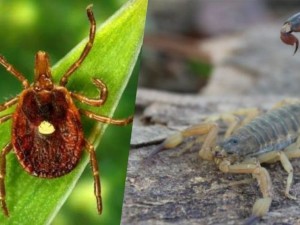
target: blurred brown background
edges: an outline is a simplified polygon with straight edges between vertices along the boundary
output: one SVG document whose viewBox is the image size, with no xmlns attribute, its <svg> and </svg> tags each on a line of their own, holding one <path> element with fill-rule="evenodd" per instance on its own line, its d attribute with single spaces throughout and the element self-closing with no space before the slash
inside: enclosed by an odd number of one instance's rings
<svg viewBox="0 0 300 225">
<path fill-rule="evenodd" d="M 207 95 L 232 94 L 299 94 L 298 85 L 300 78 L 296 72 L 300 58 L 297 54 L 293 57 L 293 47 L 282 44 L 279 38 L 280 27 L 286 19 L 300 9 L 300 1 L 252 0 L 227 0 L 223 1 L 217 0 L 151 0 L 149 4 L 145 39 L 142 57 L 142 69 L 140 77 L 140 86 L 144 87 L 179 92 L 200 93 Z"/>
</svg>

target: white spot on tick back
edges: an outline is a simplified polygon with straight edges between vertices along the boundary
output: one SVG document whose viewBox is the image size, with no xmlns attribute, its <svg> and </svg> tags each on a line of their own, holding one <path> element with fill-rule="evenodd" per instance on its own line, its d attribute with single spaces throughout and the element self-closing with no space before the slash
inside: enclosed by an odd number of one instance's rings
<svg viewBox="0 0 300 225">
<path fill-rule="evenodd" d="M 53 125 L 50 122 L 46 121 L 42 121 L 38 127 L 39 134 L 40 133 L 46 135 L 48 135 L 54 133 L 55 129 Z"/>
</svg>

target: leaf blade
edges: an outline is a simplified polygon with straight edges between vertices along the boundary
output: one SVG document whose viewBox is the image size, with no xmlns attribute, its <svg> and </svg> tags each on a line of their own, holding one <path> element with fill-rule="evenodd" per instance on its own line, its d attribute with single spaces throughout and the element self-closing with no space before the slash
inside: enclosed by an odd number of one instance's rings
<svg viewBox="0 0 300 225">
<path fill-rule="evenodd" d="M 70 79 L 68 86 L 69 90 L 81 90 L 81 93 L 88 96 L 97 96 L 97 89 L 89 82 L 92 74 L 99 74 L 99 76 L 107 85 L 109 89 L 109 97 L 104 107 L 94 109 L 90 107 L 85 108 L 111 117 L 117 106 L 120 98 L 132 71 L 136 59 L 142 42 L 147 0 L 134 0 L 125 5 L 119 12 L 97 30 L 95 42 L 93 49 L 84 63 L 80 68 Z M 88 162 L 87 156 L 85 157 L 77 168 L 70 174 L 58 179 L 49 180 L 32 177 L 24 172 L 17 161 L 14 155 L 10 154 L 7 160 L 7 177 L 6 181 L 7 193 L 7 201 L 11 214 L 10 218 L 5 218 L 0 213 L 0 220 L 5 224 L 41 224 L 50 223 L 74 186 L 80 175 Z M 76 60 L 81 51 L 86 41 L 82 42 L 53 68 L 54 81 L 57 81 L 69 65 Z M 83 120 L 85 131 L 90 138 L 98 144 L 105 129 L 104 127 L 89 121 Z M 8 123 L 1 127 L 0 134 L 4 134 L 1 139 L 1 145 L 9 141 L 9 130 L 12 123 Z M 101 128 L 101 135 L 91 135 L 94 133 L 98 133 Z M 133 30 L 133 25 L 139 28 Z M 127 37 L 126 41 L 124 46 L 124 37 Z"/>
</svg>

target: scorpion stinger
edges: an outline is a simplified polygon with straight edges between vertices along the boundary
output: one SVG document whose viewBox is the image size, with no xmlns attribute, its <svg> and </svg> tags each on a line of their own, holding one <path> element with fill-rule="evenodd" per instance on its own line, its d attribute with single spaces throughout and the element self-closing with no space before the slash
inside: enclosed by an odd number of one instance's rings
<svg viewBox="0 0 300 225">
<path fill-rule="evenodd" d="M 292 45 L 292 46 L 295 45 L 294 55 L 296 53 L 298 49 L 299 43 L 298 39 L 291 33 L 294 32 L 299 32 L 300 30 L 300 13 L 298 13 L 294 15 L 287 20 L 282 27 L 280 32 L 281 34 L 280 38 L 285 44 Z"/>
</svg>

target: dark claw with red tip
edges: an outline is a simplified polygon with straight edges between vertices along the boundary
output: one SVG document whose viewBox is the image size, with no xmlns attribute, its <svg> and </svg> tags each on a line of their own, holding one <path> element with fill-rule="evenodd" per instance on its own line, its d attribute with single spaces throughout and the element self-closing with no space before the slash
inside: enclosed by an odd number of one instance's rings
<svg viewBox="0 0 300 225">
<path fill-rule="evenodd" d="M 294 15 L 287 20 L 282 27 L 280 32 L 281 34 L 280 38 L 285 44 L 292 45 L 292 46 L 295 45 L 294 55 L 296 53 L 298 49 L 299 43 L 298 39 L 291 33 L 294 32 L 299 32 L 300 30 L 300 13 L 298 13 Z"/>
</svg>

